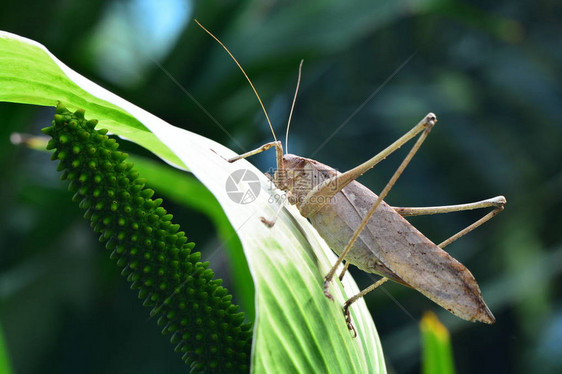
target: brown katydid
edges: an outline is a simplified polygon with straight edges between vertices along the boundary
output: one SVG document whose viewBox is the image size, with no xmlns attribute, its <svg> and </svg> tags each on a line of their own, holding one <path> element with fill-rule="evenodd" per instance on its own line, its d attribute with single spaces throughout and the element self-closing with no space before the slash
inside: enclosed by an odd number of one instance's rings
<svg viewBox="0 0 562 374">
<path fill-rule="evenodd" d="M 275 140 L 256 149 L 227 160 L 231 163 L 275 147 L 277 169 L 272 179 L 276 187 L 287 193 L 289 203 L 296 205 L 301 214 L 309 220 L 329 247 L 340 256 L 324 279 L 324 293 L 328 298 L 333 299 L 329 291 L 329 286 L 339 266 L 345 259 L 346 263 L 340 275 L 340 280 L 351 263 L 366 272 L 383 276 L 379 280 L 345 302 L 343 308 L 348 328 L 356 334 L 349 311 L 351 304 L 386 281 L 391 280 L 413 288 L 460 318 L 492 324 L 496 320 L 482 298 L 478 284 L 468 269 L 442 249 L 447 245 L 481 225 L 502 211 L 506 202 L 503 195 L 473 203 L 434 207 L 410 208 L 391 207 L 383 201 L 437 121 L 433 113 L 428 114 L 408 132 L 372 158 L 343 174 L 317 161 L 283 152 L 282 143 L 277 140 L 266 110 L 255 88 L 244 70 L 224 44 L 195 20 L 197 24 L 218 42 L 228 53 L 238 66 L 250 84 L 262 107 Z M 434 244 L 403 217 L 453 212 L 480 208 L 495 208 L 488 214 L 438 245 Z M 418 139 L 382 191 L 379 196 L 355 180 L 417 135 Z M 300 81 L 302 66 L 301 62 L 296 90 L 287 127 L 287 136 Z M 274 220 L 261 218 L 266 225 L 273 226 Z"/>
</svg>

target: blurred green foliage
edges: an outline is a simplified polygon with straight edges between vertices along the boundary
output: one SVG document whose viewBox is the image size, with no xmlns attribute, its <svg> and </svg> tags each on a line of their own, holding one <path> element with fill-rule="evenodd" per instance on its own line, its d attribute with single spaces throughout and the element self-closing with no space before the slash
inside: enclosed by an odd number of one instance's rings
<svg viewBox="0 0 562 374">
<path fill-rule="evenodd" d="M 269 111 L 279 136 L 283 133 L 294 90 L 299 60 L 304 59 L 303 80 L 292 123 L 289 150 L 344 170 L 363 161 L 398 137 L 431 110 L 440 121 L 387 200 L 392 205 L 417 206 L 467 202 L 502 194 L 509 200 L 504 214 L 446 249 L 473 272 L 498 322 L 492 326 L 472 324 L 448 315 L 415 291 L 393 284 L 367 297 L 382 340 L 388 366 L 400 373 L 419 372 L 418 322 L 424 310 L 434 309 L 450 331 L 457 373 L 540 372 L 553 373 L 562 371 L 562 299 L 561 295 L 562 243 L 559 233 L 562 222 L 562 129 L 561 62 L 562 3 L 552 0 L 507 2 L 413 1 L 211 1 L 188 3 L 170 0 L 159 2 L 161 9 L 178 13 L 179 33 L 166 44 L 151 37 L 155 22 L 142 22 L 142 6 L 150 1 L 36 1 L 29 7 L 18 1 L 1 5 L 0 29 L 38 40 L 72 68 L 171 123 L 224 143 L 239 153 L 272 140 L 261 111 L 244 78 L 221 48 L 190 20 L 195 16 L 229 47 L 250 75 Z M 186 370 L 124 282 L 60 182 L 48 155 L 10 144 L 11 132 L 37 133 L 50 122 L 53 110 L 0 102 L 1 195 L 3 203 L 0 215 L 0 320 L 15 373 L 179 372 Z M 213 221 L 177 200 L 166 206 L 218 272 L 232 289 L 233 278 Z M 478 218 L 481 212 L 411 219 L 433 241 L 441 241 Z M 378 192 L 401 160 L 398 153 L 361 178 L 361 182 Z M 272 153 L 253 160 L 265 172 L 274 165 Z M 373 280 L 360 272 L 354 272 L 357 281 L 365 286 Z M 146 152 L 131 145 L 125 150 L 147 156 Z"/>
</svg>

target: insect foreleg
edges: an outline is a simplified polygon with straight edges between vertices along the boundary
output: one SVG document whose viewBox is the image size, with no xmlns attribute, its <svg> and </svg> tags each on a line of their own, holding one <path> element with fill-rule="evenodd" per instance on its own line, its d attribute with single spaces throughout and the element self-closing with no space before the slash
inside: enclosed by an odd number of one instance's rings
<svg viewBox="0 0 562 374">
<path fill-rule="evenodd" d="M 279 141 L 272 141 L 274 142 L 267 143 L 258 148 L 245 153 L 241 155 L 236 156 L 227 160 L 228 162 L 232 163 L 237 161 L 254 155 L 265 151 L 275 147 L 276 151 L 277 172 L 273 177 L 269 175 L 267 176 L 274 181 L 274 183 L 280 187 L 280 184 L 283 179 L 283 175 L 285 170 L 283 159 L 283 152 L 282 143 Z M 273 219 L 268 219 L 264 217 L 260 217 L 260 219 L 263 223 L 269 227 L 273 227 L 276 221 L 281 208 L 282 208 L 283 204 L 280 204 L 278 210 Z M 282 177 L 279 179 L 275 179 L 279 177 L 278 176 Z"/>
<path fill-rule="evenodd" d="M 276 154 L 277 166 L 278 170 L 284 170 L 283 166 L 283 150 L 282 145 L 280 141 L 274 141 L 265 144 L 258 148 L 237 156 L 231 158 L 226 161 L 232 163 L 241 159 L 244 159 L 270 149 L 275 146 L 276 150 Z"/>
</svg>

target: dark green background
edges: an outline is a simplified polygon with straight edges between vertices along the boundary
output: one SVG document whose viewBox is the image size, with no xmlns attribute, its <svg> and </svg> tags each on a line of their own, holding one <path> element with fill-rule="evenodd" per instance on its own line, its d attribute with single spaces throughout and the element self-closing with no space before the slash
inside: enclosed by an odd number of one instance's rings
<svg viewBox="0 0 562 374">
<path fill-rule="evenodd" d="M 436 112 L 440 122 L 387 199 L 391 205 L 418 206 L 468 202 L 503 194 L 508 198 L 507 210 L 490 223 L 446 249 L 473 272 L 498 322 L 492 326 L 468 323 L 451 316 L 416 292 L 391 283 L 366 298 L 379 331 L 390 372 L 419 373 L 419 320 L 424 310 L 435 309 L 451 332 L 457 372 L 462 373 L 553 373 L 562 371 L 562 305 L 561 298 L 562 242 L 560 238 L 562 198 L 562 39 L 562 3 L 554 0 L 503 2 L 472 1 L 208 1 L 192 4 L 188 22 L 176 41 L 159 56 L 151 55 L 143 25 L 126 18 L 134 9 L 131 1 L 43 1 L 2 3 L 0 28 L 37 40 L 73 69 L 171 123 L 219 141 L 240 152 L 272 140 L 260 109 L 244 78 L 221 48 L 190 20 L 195 16 L 226 43 L 248 72 L 266 104 L 279 136 L 284 132 L 300 59 L 305 59 L 300 93 L 293 118 L 289 150 L 344 170 L 366 160 L 410 128 L 429 111 Z M 53 109 L 0 103 L 1 210 L 0 215 L 0 319 L 15 373 L 123 373 L 186 372 L 186 368 L 120 276 L 67 192 L 47 154 L 12 145 L 9 138 L 13 131 L 35 134 L 50 122 Z M 213 267 L 230 285 L 233 276 L 209 219 L 169 200 L 166 206 L 207 259 L 212 255 Z M 419 217 L 411 221 L 437 243 L 474 221 L 481 213 L 461 213 L 435 217 Z M 375 192 L 380 191 L 401 160 L 403 149 L 360 179 Z M 100 33 L 109 14 L 120 6 L 125 27 L 113 35 Z M 104 62 L 94 48 L 129 49 L 137 65 L 112 54 L 114 64 Z M 156 60 L 232 135 L 233 141 L 155 64 Z M 274 165 L 273 154 L 256 157 L 254 161 L 264 172 Z M 354 272 L 361 287 L 372 281 L 366 274 Z M 376 91 L 376 95 L 348 121 L 349 117 Z M 147 154 L 132 145 L 123 145 L 132 152 Z M 404 63 L 403 67 L 387 84 L 383 83 Z"/>
</svg>

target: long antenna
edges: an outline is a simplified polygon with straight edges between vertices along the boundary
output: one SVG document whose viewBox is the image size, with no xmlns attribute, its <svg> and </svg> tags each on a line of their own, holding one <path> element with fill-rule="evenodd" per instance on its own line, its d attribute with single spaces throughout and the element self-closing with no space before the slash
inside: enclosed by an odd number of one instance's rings
<svg viewBox="0 0 562 374">
<path fill-rule="evenodd" d="M 285 153 L 288 154 L 288 144 L 289 130 L 294 109 L 300 84 L 302 71 L 302 68 L 304 60 L 301 59 L 299 66 L 298 78 L 295 92 L 290 112 L 288 120 L 288 122 L 286 130 Z"/>
<path fill-rule="evenodd" d="M 202 28 L 206 32 L 222 46 L 230 56 L 242 72 L 248 81 L 256 96 L 261 106 L 266 118 L 271 131 L 273 135 L 274 140 L 277 141 L 277 139 L 270 120 L 268 114 L 264 105 L 258 93 L 250 79 L 242 67 L 233 55 L 223 43 L 200 23 L 197 19 L 194 19 L 198 26 Z"/>
</svg>

